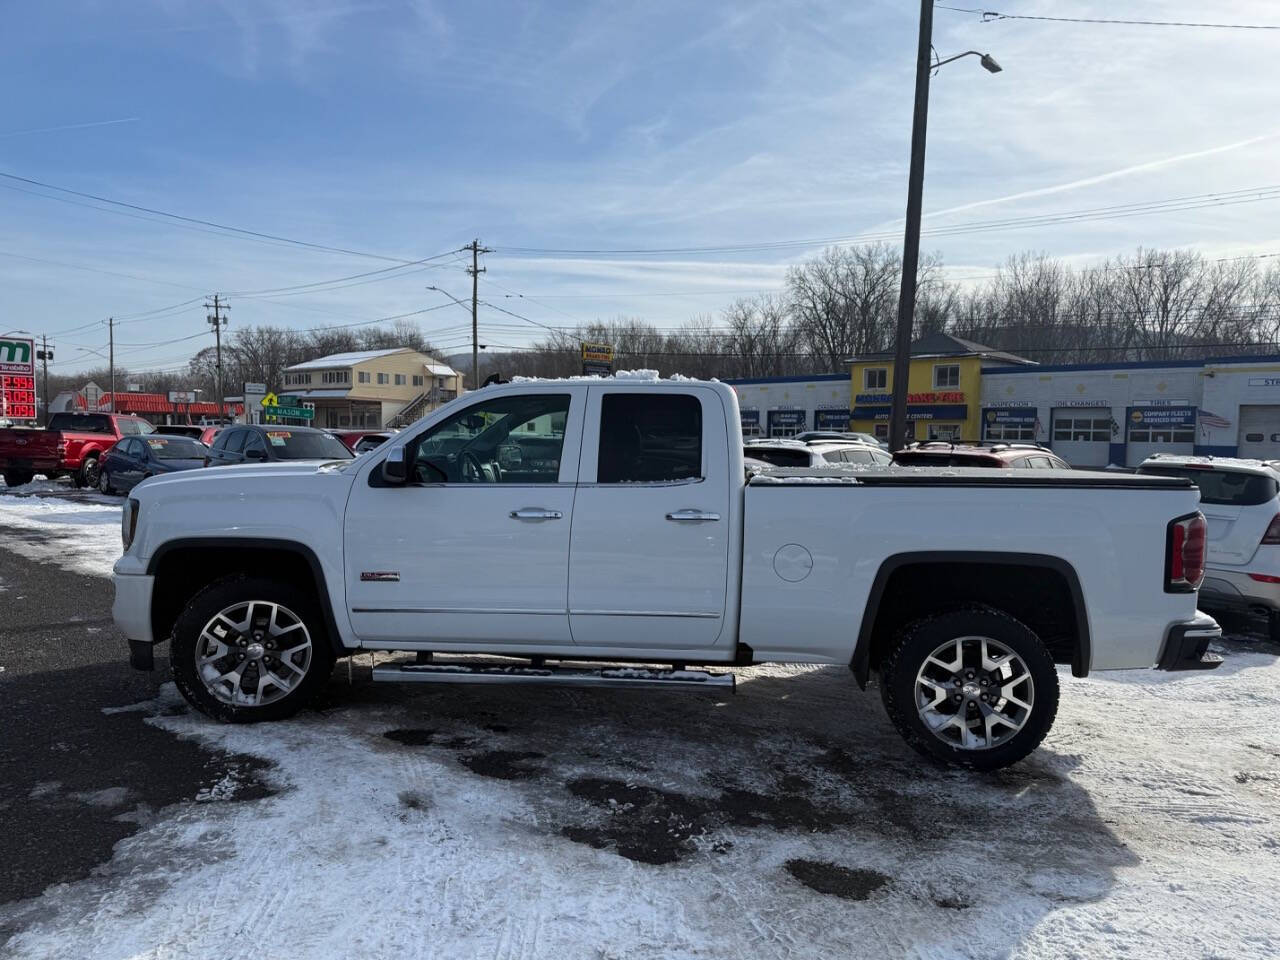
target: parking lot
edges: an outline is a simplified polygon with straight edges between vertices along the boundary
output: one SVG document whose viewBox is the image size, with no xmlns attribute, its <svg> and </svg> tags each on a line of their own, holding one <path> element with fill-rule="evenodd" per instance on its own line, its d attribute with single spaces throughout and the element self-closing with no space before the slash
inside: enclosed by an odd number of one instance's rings
<svg viewBox="0 0 1280 960">
<path fill-rule="evenodd" d="M 367 655 L 340 661 L 320 706 L 282 724 L 248 727 L 221 726 L 189 711 L 165 675 L 132 672 L 110 617 L 109 566 L 119 551 L 117 499 L 48 483 L 0 495 L 0 764 L 0 863 L 0 954 L 16 957 L 851 957 L 1268 957 L 1280 954 L 1280 839 L 1280 649 L 1264 641 L 1262 623 L 1231 622 L 1221 670 L 1187 674 L 1122 673 L 1064 680 L 1059 719 L 1042 748 L 1012 769 L 985 776 L 926 766 L 894 733 L 874 692 L 860 694 L 846 669 L 771 666 L 738 670 L 738 694 L 725 700 L 689 694 L 462 687 L 439 691 L 371 684 Z"/>
</svg>

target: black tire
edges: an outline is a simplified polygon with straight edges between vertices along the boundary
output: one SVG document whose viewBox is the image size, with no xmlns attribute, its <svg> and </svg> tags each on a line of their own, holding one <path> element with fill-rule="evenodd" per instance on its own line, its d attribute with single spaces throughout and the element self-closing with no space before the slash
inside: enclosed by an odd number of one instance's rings
<svg viewBox="0 0 1280 960">
<path fill-rule="evenodd" d="M 108 472 L 104 469 L 100 469 L 99 472 L 97 486 L 99 491 L 106 495 L 114 495 L 117 491 L 112 487 Z"/>
<path fill-rule="evenodd" d="M 887 714 L 911 748 L 932 759 L 977 770 L 996 770 L 1022 760 L 1042 742 L 1056 717 L 1059 695 L 1058 677 L 1053 658 L 1039 637 L 1026 625 L 997 609 L 981 606 L 972 606 L 935 615 L 912 623 L 902 629 L 880 667 L 880 690 Z M 950 737 L 934 733 L 922 718 L 917 703 L 917 677 L 929 657 L 949 642 L 968 637 L 988 638 L 1017 655 L 1024 663 L 1033 693 L 1020 730 L 990 746 L 966 748 L 950 742 Z M 968 704 L 955 708 L 957 717 Z M 1018 694 L 1025 696 L 1026 687 L 1021 687 Z M 969 651 L 973 645 L 966 642 L 964 650 Z M 991 676 L 978 669 L 978 675 Z M 987 709 L 976 703 L 974 709 Z"/>
<path fill-rule="evenodd" d="M 6 486 L 11 487 L 15 487 L 23 485 L 30 482 L 34 476 L 33 471 L 17 470 L 4 471 L 3 476 Z"/>
<path fill-rule="evenodd" d="M 1269 636 L 1272 643 L 1276 644 L 1280 644 L 1280 611 L 1272 611 L 1269 615 Z"/>
<path fill-rule="evenodd" d="M 317 600 L 312 592 L 294 585 L 263 578 L 238 575 L 215 582 L 201 591 L 189 602 L 173 628 L 170 646 L 171 667 L 176 686 L 189 703 L 206 715 L 225 722 L 244 723 L 278 720 L 291 716 L 308 704 L 323 688 L 331 672 L 334 660 L 333 648 Z M 278 605 L 301 621 L 311 641 L 310 659 L 305 666 L 305 673 L 292 689 L 270 702 L 255 705 L 233 704 L 215 695 L 201 677 L 197 663 L 198 652 L 206 645 L 200 634 L 217 613 L 250 601 Z M 235 667 L 234 657 L 244 660 L 244 655 L 233 653 L 237 646 L 234 641 L 228 645 L 233 652 L 224 665 Z M 252 685 L 253 673 L 244 680 Z"/>
<path fill-rule="evenodd" d="M 98 456 L 91 456 L 85 458 L 74 477 L 74 485 L 78 488 L 96 488 L 100 465 Z"/>
</svg>

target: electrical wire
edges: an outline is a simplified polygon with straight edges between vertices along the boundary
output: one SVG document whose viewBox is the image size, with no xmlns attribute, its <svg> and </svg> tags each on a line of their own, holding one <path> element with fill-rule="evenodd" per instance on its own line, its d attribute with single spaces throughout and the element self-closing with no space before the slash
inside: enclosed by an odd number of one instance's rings
<svg viewBox="0 0 1280 960">
<path fill-rule="evenodd" d="M 981 14 L 983 24 L 1000 20 L 1026 20 L 1070 23 L 1197 28 L 1216 29 L 1232 29 L 1266 31 L 1280 30 L 1280 25 L 1245 24 L 1237 23 L 1173 21 L 1132 19 L 1092 18 L 1010 14 L 974 8 L 962 8 L 936 3 L 937 8 L 956 12 Z"/>
</svg>

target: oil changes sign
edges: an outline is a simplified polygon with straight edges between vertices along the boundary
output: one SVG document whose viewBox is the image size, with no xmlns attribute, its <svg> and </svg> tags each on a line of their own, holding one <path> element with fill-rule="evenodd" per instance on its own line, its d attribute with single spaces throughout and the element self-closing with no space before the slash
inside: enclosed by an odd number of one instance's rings
<svg viewBox="0 0 1280 960">
<path fill-rule="evenodd" d="M 18 420 L 32 420 L 36 418 L 35 372 L 35 351 L 33 339 L 0 338 L 0 417 Z"/>
</svg>

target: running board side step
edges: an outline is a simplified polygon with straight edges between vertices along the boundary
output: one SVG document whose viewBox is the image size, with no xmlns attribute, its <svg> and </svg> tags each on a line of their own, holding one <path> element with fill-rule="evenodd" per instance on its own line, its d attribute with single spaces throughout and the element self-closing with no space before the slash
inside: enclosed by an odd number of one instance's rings
<svg viewBox="0 0 1280 960">
<path fill-rule="evenodd" d="M 376 682 L 550 685 L 611 688 L 662 688 L 721 693 L 734 693 L 736 678 L 732 673 L 716 674 L 699 670 L 672 670 L 626 667 L 604 668 L 540 667 L 488 664 L 459 664 L 398 662 L 375 665 L 371 678 Z"/>
</svg>

